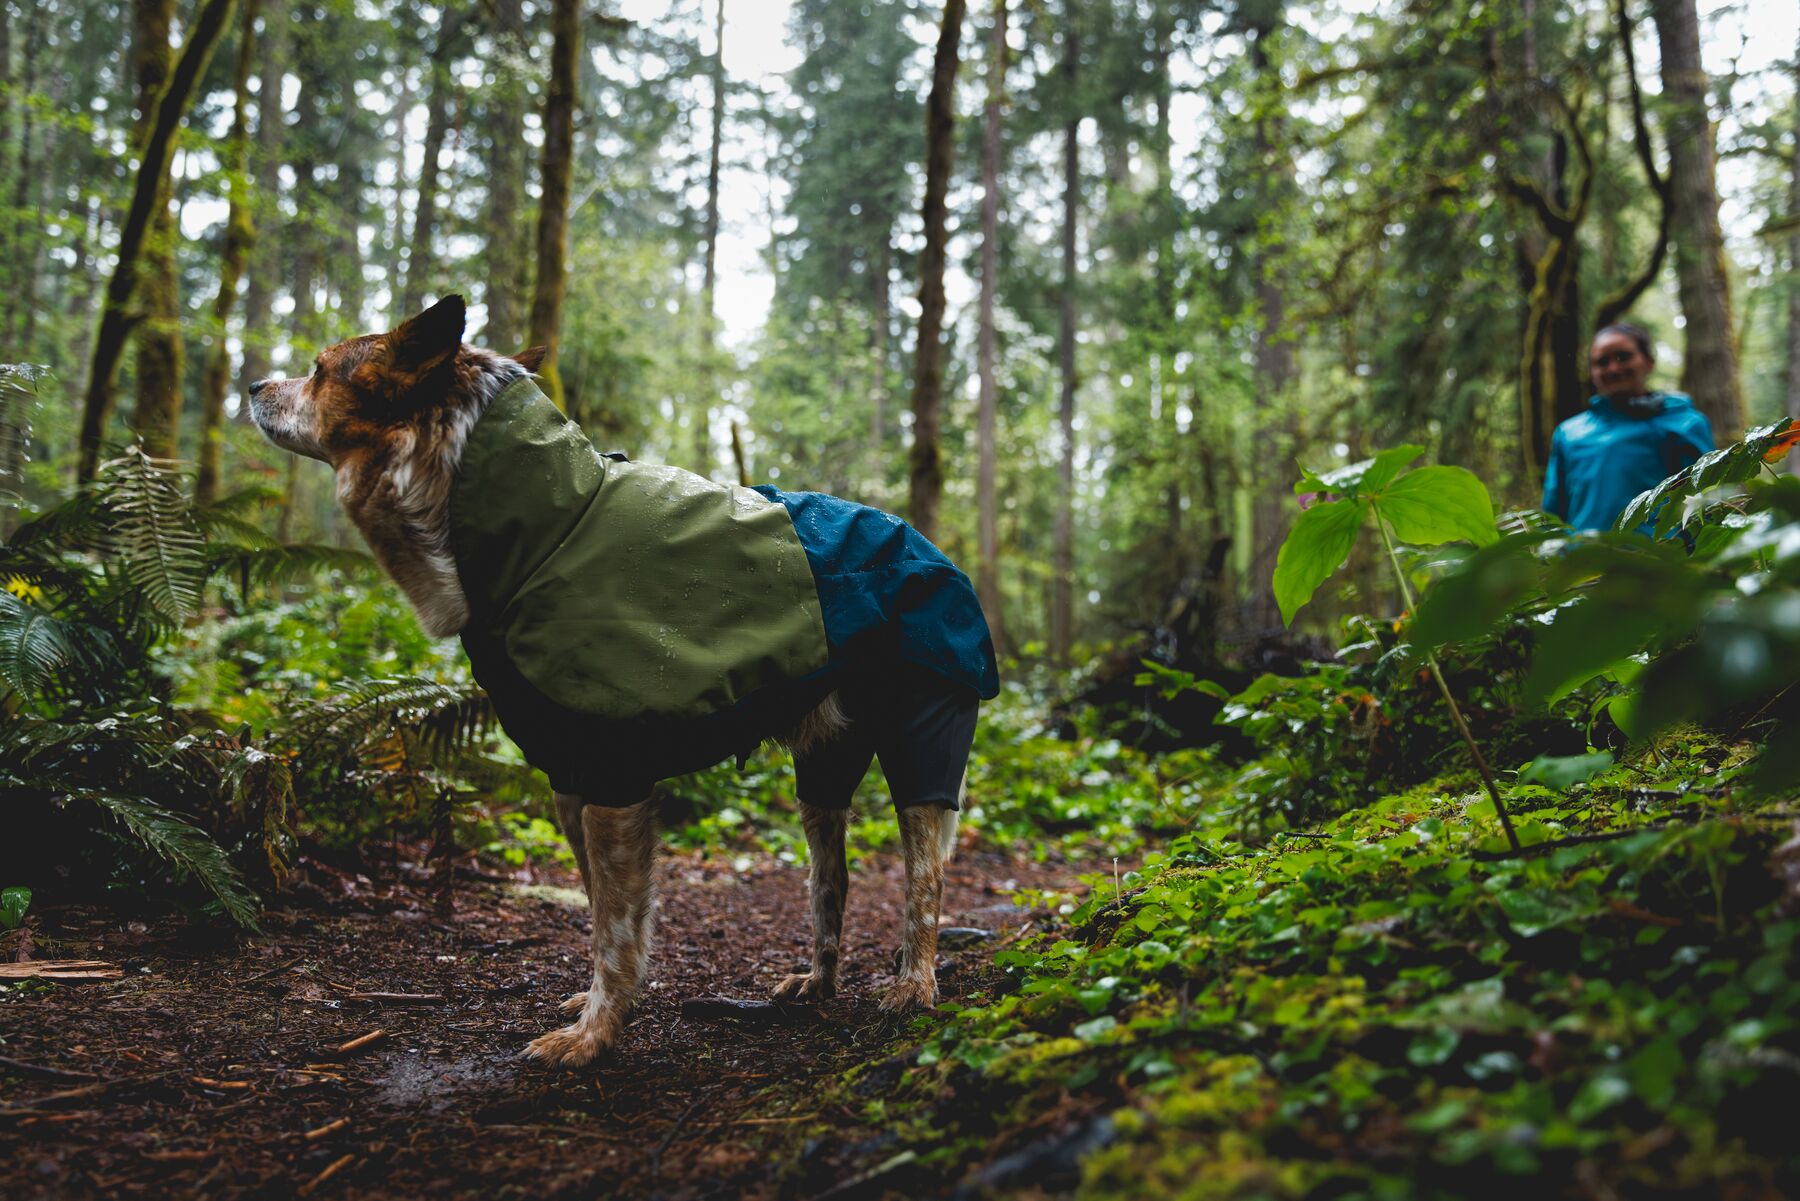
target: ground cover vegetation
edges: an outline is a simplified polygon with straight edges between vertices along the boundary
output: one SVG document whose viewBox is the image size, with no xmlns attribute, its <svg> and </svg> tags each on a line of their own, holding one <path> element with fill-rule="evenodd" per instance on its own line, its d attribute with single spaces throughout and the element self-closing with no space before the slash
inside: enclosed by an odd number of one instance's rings
<svg viewBox="0 0 1800 1201">
<path fill-rule="evenodd" d="M 1546 1182 L 1579 1197 L 1794 1194 L 1800 1167 L 1784 1118 L 1800 1098 L 1800 501 L 1790 466 L 1800 429 L 1800 59 L 1756 25 L 1767 13 L 1668 0 L 1566 3 L 1106 0 L 1037 4 L 498 1 L 456 10 L 341 0 L 0 0 L 0 970 L 0 1117 L 43 1195 L 106 1195 L 117 1187 L 437 1195 L 558 1154 L 586 1130 L 627 1150 L 553 1175 L 542 1191 L 885 1195 L 1466 1196 Z M 947 942 L 940 1010 L 910 1021 L 871 1018 L 886 949 L 857 943 L 825 1038 L 771 1076 L 780 1027 L 738 1036 L 662 993 L 595 1083 L 527 1079 L 510 1056 L 581 932 L 565 905 L 577 884 L 546 785 L 505 737 L 454 642 L 428 639 L 342 519 L 329 470 L 275 450 L 245 420 L 251 380 L 302 371 L 322 345 L 398 322 L 449 290 L 470 296 L 472 341 L 504 351 L 550 344 L 545 386 L 598 443 L 726 479 L 836 492 L 913 518 L 976 577 L 1006 678 L 978 731 L 953 892 L 972 929 Z M 804 944 L 803 839 L 788 757 L 774 749 L 660 786 L 672 985 L 759 996 Z M 1639 497 L 1610 531 L 1574 531 L 1536 509 L 1552 429 L 1587 405 L 1586 341 L 1627 313 L 1651 326 L 1658 384 L 1691 393 L 1721 447 Z M 129 999 L 119 1037 L 169 1039 L 155 1015 L 190 1009 L 200 1088 L 257 1104 L 231 1173 L 200 1176 L 222 1128 L 102 1033 L 108 987 Z M 304 1059 L 353 1003 L 458 1006 L 453 1023 L 385 1029 L 363 1075 Z M 856 806 L 850 849 L 882 932 L 894 927 L 896 826 L 877 771 Z M 268 1090 L 219 1041 L 266 1014 L 209 978 L 210 963 L 269 993 Z M 135 980 L 29 978 L 30 963 L 94 958 L 129 945 Z M 385 1116 L 292 1149 L 325 1100 Z M 420 1103 L 418 1049 L 442 1058 L 448 1100 Z M 89 1086 L 43 1095 L 45 1080 L 121 1090 L 118 1112 L 75 1110 Z M 491 1166 L 458 1156 L 470 1122 L 509 1148 Z M 605 1093 L 608 1076 L 681 1098 L 634 1107 Z M 142 1148 L 129 1114 L 203 1139 Z M 741 970 L 712 941 L 752 913 Z"/>
</svg>

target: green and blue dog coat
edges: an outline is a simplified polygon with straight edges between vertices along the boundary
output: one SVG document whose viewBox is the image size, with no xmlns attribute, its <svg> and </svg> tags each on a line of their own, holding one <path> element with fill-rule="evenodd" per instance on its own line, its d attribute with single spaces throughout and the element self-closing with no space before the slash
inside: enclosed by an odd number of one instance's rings
<svg viewBox="0 0 1800 1201">
<path fill-rule="evenodd" d="M 922 670 L 985 700 L 998 694 L 998 678 L 989 631 L 971 582 L 942 552 L 900 519 L 876 509 L 822 494 L 723 485 L 672 467 L 634 463 L 599 453 L 526 377 L 507 386 L 469 433 L 450 495 L 450 548 L 471 614 L 461 636 L 477 680 L 489 694 L 504 729 L 559 791 L 632 805 L 653 782 L 741 755 L 792 726 L 848 677 L 890 666 Z"/>
</svg>

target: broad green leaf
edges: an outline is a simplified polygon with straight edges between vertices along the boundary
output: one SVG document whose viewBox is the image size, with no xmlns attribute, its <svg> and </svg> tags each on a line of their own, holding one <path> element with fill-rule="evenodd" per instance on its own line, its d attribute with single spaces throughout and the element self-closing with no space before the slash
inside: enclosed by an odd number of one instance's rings
<svg viewBox="0 0 1800 1201">
<path fill-rule="evenodd" d="M 1465 539 L 1483 547 L 1499 540 L 1488 490 L 1475 475 L 1460 467 L 1436 466 L 1418 469 L 1397 480 L 1371 498 L 1399 540 L 1416 545 L 1432 545 Z"/>
<path fill-rule="evenodd" d="M 1303 512 L 1280 549 L 1273 579 L 1273 589 L 1285 624 L 1291 624 L 1295 613 L 1312 598 L 1318 587 L 1346 562 L 1362 522 L 1364 502 L 1356 498 L 1315 505 Z"/>
<path fill-rule="evenodd" d="M 1551 704 L 1640 649 L 1667 628 L 1660 614 L 1597 603 L 1594 597 L 1583 597 L 1557 611 L 1548 630 L 1540 636 L 1524 689 L 1526 704 Z"/>
<path fill-rule="evenodd" d="M 1542 591 L 1543 572 L 1536 553 L 1544 542 L 1556 536 L 1552 531 L 1510 535 L 1470 555 L 1438 581 L 1421 601 L 1407 632 L 1408 642 L 1427 649 L 1487 634 L 1516 604 Z"/>
<path fill-rule="evenodd" d="M 1603 750 L 1588 754 L 1562 757 L 1538 756 L 1520 773 L 1520 783 L 1537 783 L 1553 789 L 1565 790 L 1602 772 L 1614 764 L 1612 752 Z"/>
<path fill-rule="evenodd" d="M 1303 468 L 1303 478 L 1295 487 L 1296 493 L 1316 491 L 1344 495 L 1355 495 L 1380 489 L 1392 481 L 1401 469 L 1425 453 L 1425 447 L 1408 444 L 1381 451 L 1374 457 L 1320 474 Z"/>
</svg>

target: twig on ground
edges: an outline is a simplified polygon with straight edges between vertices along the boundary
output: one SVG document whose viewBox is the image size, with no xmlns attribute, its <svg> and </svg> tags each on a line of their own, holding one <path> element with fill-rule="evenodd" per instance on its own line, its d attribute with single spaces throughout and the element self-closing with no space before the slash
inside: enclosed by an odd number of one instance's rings
<svg viewBox="0 0 1800 1201">
<path fill-rule="evenodd" d="M 703 1093 L 693 1101 L 681 1114 L 654 1150 L 651 1163 L 651 1179 L 656 1180 L 660 1178 L 662 1156 L 693 1112 L 707 1099 Z"/>
<path fill-rule="evenodd" d="M 350 1119 L 346 1117 L 342 1117 L 315 1129 L 304 1132 L 301 1137 L 307 1141 L 315 1141 L 348 1126 Z"/>
<path fill-rule="evenodd" d="M 446 998 L 443 994 L 433 993 L 418 994 L 386 992 L 354 992 L 346 994 L 345 999 L 393 1004 L 435 1004 L 444 1002 Z"/>
<path fill-rule="evenodd" d="M 336 1047 L 334 1053 L 340 1055 L 350 1054 L 364 1049 L 388 1037 L 388 1032 L 383 1029 L 378 1029 L 346 1042 Z"/>
<path fill-rule="evenodd" d="M 303 962 L 306 957 L 301 955 L 277 966 L 255 974 L 237 982 L 238 987 L 244 985 L 261 981 L 283 973 Z"/>
<path fill-rule="evenodd" d="M 0 1068 L 7 1069 L 19 1073 L 53 1079 L 80 1080 L 94 1080 L 98 1078 L 92 1073 L 66 1070 L 45 1065 L 35 1064 L 0 1055 Z"/>
<path fill-rule="evenodd" d="M 334 1161 L 309 1181 L 298 1188 L 299 1195 L 304 1196 L 309 1195 L 321 1185 L 351 1163 L 355 1158 L 354 1152 L 345 1155 Z"/>
</svg>

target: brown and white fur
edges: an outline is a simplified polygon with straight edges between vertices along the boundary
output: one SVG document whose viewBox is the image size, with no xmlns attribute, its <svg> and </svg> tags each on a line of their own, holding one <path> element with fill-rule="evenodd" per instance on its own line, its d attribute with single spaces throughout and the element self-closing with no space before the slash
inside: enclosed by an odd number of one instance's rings
<svg viewBox="0 0 1800 1201">
<path fill-rule="evenodd" d="M 461 296 L 451 296 L 390 332 L 351 339 L 320 352 L 307 378 L 261 380 L 251 386 L 251 416 L 277 446 L 332 465 L 339 499 L 380 563 L 406 594 L 427 633 L 440 637 L 460 633 L 470 614 L 449 549 L 449 496 L 466 437 L 502 388 L 536 369 L 545 354 L 541 347 L 510 358 L 461 344 L 466 310 Z M 526 1053 L 554 1065 L 582 1066 L 614 1043 L 645 974 L 653 937 L 655 827 L 649 797 L 556 795 L 559 816 L 579 868 L 592 913 L 593 972 L 590 987 L 562 1003 L 574 1023 L 534 1039 Z M 906 920 L 900 974 L 881 1001 L 885 1010 L 930 1007 L 937 1001 L 934 968 L 944 865 L 954 840 L 957 813 L 932 807 L 914 807 L 899 812 L 906 876 Z M 778 998 L 807 1002 L 829 999 L 837 988 L 847 876 L 844 812 L 801 805 L 809 848 L 814 949 L 811 971 L 785 978 L 773 990 Z M 800 753 L 839 734 L 847 724 L 834 695 L 780 740 Z"/>
</svg>

